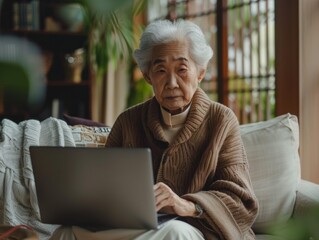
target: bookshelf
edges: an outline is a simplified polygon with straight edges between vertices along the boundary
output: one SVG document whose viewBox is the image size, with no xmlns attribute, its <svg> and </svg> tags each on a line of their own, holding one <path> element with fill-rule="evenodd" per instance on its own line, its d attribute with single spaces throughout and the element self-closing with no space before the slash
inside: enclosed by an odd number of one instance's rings
<svg viewBox="0 0 319 240">
<path fill-rule="evenodd" d="M 42 108 L 31 114 L 25 115 L 25 118 L 35 118 L 41 120 L 51 116 L 61 118 L 64 113 L 74 116 L 86 118 L 91 118 L 91 82 L 87 57 L 87 34 L 83 29 L 83 25 L 78 9 L 79 5 L 74 4 L 63 3 L 63 1 L 43 0 L 3 0 L 0 16 L 0 34 L 11 35 L 28 40 L 35 43 L 41 49 L 46 77 L 46 97 Z M 63 11 L 68 13 L 73 18 L 65 19 L 69 22 L 63 22 L 61 15 Z M 2 115 L 9 115 L 6 106 L 2 106 L 1 111 L 3 111 Z M 72 19 L 74 19 L 74 23 L 72 26 Z"/>
</svg>

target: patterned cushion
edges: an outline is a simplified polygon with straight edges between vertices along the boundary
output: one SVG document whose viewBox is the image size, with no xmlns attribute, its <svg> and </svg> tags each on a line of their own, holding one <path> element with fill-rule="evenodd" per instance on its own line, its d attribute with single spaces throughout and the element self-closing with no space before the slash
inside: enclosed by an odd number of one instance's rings
<svg viewBox="0 0 319 240">
<path fill-rule="evenodd" d="M 79 147 L 104 147 L 106 143 L 106 141 L 111 129 L 110 127 L 98 127 L 94 126 L 78 125 L 73 125 L 75 126 L 70 126 L 75 142 L 76 146 Z"/>
<path fill-rule="evenodd" d="M 259 213 L 252 229 L 257 233 L 265 233 L 270 226 L 280 220 L 284 221 L 289 219 L 293 211 L 296 197 L 296 192 L 298 184 L 300 180 L 300 162 L 298 150 L 299 146 L 299 129 L 297 117 L 290 114 L 286 114 L 267 121 L 259 122 L 240 126 L 243 141 L 246 151 L 250 167 L 250 173 L 253 186 L 259 202 Z"/>
</svg>

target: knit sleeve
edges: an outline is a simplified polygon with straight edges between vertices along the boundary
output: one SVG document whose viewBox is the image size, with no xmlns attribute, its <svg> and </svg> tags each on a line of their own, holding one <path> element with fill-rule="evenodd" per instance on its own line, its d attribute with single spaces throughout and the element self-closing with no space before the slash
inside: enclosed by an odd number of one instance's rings
<svg viewBox="0 0 319 240">
<path fill-rule="evenodd" d="M 201 205 L 206 212 L 201 219 L 188 219 L 203 232 L 206 237 L 214 233 L 218 235 L 222 239 L 254 239 L 251 227 L 256 217 L 258 209 L 258 203 L 253 191 L 250 179 L 247 158 L 240 135 L 239 126 L 236 118 L 231 113 L 229 121 L 223 123 L 224 127 L 220 128 L 219 135 L 217 138 L 220 143 L 217 166 L 215 170 L 206 181 L 204 191 L 184 195 L 183 197 Z"/>
<path fill-rule="evenodd" d="M 107 141 L 105 147 L 121 147 L 123 144 L 123 122 L 122 120 L 123 116 L 123 112 L 116 120 L 114 124 L 111 129 L 111 131 L 107 139 Z"/>
<path fill-rule="evenodd" d="M 141 139 L 143 139 L 143 128 L 141 122 L 141 111 L 144 105 L 138 105 L 138 106 L 130 108 L 120 114 L 117 118 L 113 126 L 109 135 L 106 143 L 106 147 L 141 147 Z"/>
</svg>

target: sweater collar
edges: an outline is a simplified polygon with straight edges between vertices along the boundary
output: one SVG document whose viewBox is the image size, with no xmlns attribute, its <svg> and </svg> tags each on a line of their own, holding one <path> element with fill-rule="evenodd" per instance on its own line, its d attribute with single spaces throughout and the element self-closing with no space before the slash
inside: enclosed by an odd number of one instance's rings
<svg viewBox="0 0 319 240">
<path fill-rule="evenodd" d="M 205 117 L 211 103 L 211 101 L 206 94 L 202 89 L 198 88 L 194 94 L 187 118 L 184 126 L 181 130 L 178 136 L 174 142 L 177 144 L 184 142 L 189 139 L 192 135 L 201 125 Z M 147 126 L 151 131 L 153 136 L 157 139 L 162 141 L 166 141 L 164 131 L 162 124 L 164 121 L 161 112 L 161 108 L 157 101 L 155 97 L 153 97 L 150 103 L 149 107 L 147 111 L 146 122 Z"/>
<path fill-rule="evenodd" d="M 176 127 L 177 126 L 183 125 L 185 122 L 190 109 L 190 104 L 183 112 L 175 115 L 173 115 L 167 111 L 163 108 L 161 106 L 161 111 L 163 119 L 164 124 L 169 127 L 172 128 Z"/>
<path fill-rule="evenodd" d="M 201 125 L 209 109 L 209 107 L 211 103 L 211 101 L 206 94 L 202 89 L 198 88 L 193 97 L 192 102 L 191 108 L 183 129 L 180 131 L 179 135 L 176 139 L 176 143 L 180 143 L 184 142 L 190 138 L 193 134 Z"/>
</svg>

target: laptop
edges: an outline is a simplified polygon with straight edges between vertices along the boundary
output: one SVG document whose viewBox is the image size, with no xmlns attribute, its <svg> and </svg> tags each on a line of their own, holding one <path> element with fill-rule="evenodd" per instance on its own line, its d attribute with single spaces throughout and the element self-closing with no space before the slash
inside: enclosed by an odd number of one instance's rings
<svg viewBox="0 0 319 240">
<path fill-rule="evenodd" d="M 42 223 L 83 226 L 88 228 L 103 229 L 125 228 L 130 229 L 156 229 L 160 227 L 161 223 L 177 217 L 163 214 L 159 217 L 156 211 L 153 187 L 154 181 L 152 168 L 151 151 L 147 148 L 99 148 L 77 147 L 37 146 L 30 146 L 30 152 L 41 219 Z"/>
</svg>

